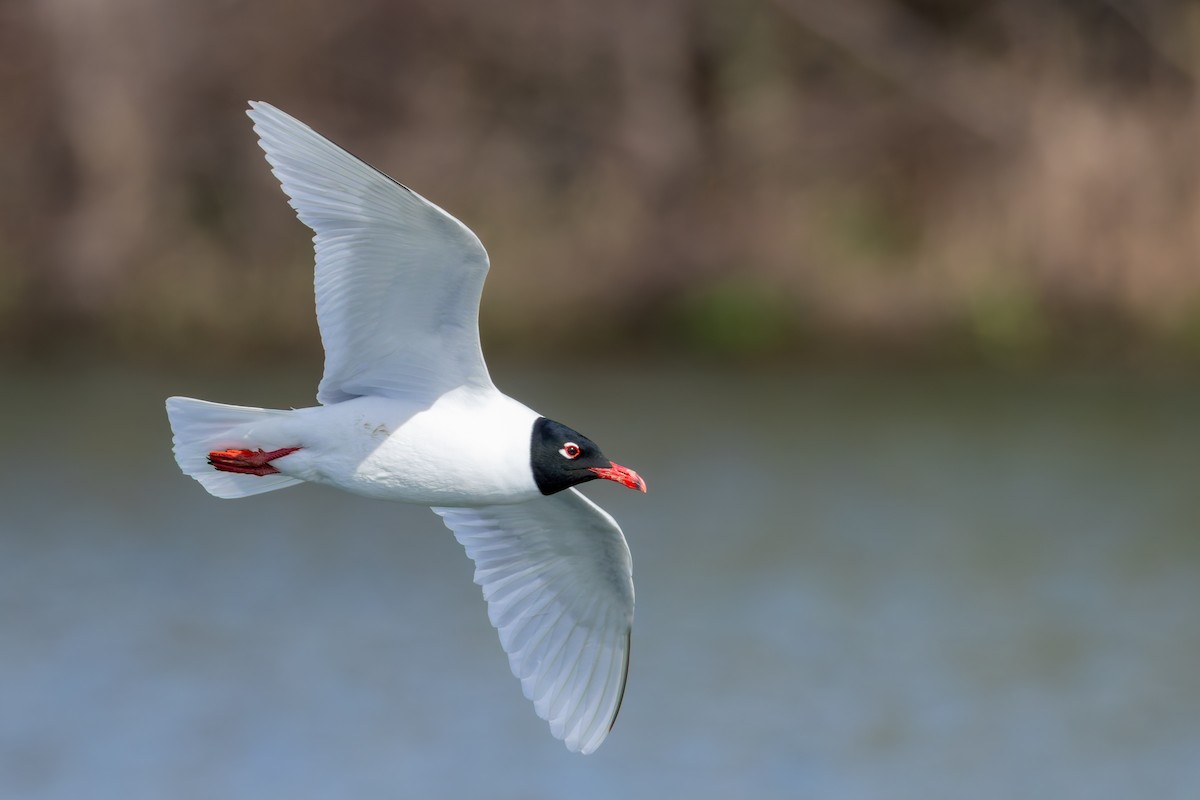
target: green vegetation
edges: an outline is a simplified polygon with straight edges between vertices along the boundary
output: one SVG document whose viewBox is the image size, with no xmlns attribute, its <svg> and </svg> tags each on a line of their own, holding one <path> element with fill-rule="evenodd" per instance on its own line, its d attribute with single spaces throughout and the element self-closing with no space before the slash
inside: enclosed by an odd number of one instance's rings
<svg viewBox="0 0 1200 800">
<path fill-rule="evenodd" d="M 721 283 L 708 284 L 681 298 L 672 317 L 672 332 L 679 341 L 691 348 L 726 356 L 750 356 L 777 353 L 796 343 L 798 327 L 795 310 L 778 291 L 763 285 L 727 280 Z"/>
</svg>

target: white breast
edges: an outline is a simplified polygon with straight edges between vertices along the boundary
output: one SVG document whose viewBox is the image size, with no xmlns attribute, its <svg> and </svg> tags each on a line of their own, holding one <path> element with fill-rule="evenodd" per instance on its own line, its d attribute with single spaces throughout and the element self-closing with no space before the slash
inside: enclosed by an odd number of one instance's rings
<svg viewBox="0 0 1200 800">
<path fill-rule="evenodd" d="M 430 505 L 465 506 L 520 502 L 539 496 L 530 465 L 531 432 L 538 413 L 493 389 L 483 390 L 461 387 L 445 394 L 432 405 L 423 409 L 403 401 L 379 397 L 361 397 L 328 406 L 296 410 L 282 424 L 289 430 L 278 433 L 284 438 L 291 436 L 302 450 L 275 463 L 282 473 L 310 481 L 324 483 L 373 498 Z"/>
</svg>

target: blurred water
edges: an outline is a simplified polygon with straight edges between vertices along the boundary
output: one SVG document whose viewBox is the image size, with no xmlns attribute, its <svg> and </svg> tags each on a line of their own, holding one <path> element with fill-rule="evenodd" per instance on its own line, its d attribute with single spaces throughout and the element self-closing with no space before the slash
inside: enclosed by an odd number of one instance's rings
<svg viewBox="0 0 1200 800">
<path fill-rule="evenodd" d="M 1200 386 L 1167 378 L 793 375 L 606 367 L 551 372 L 493 366 L 505 389 L 597 439 L 609 454 L 647 476 L 648 496 L 594 483 L 587 491 L 621 521 L 634 554 L 638 601 L 630 684 L 619 724 L 597 755 L 579 758 L 550 737 L 510 675 L 464 555 L 432 513 L 306 486 L 235 502 L 212 499 L 173 467 L 161 401 L 168 392 L 276 406 L 309 404 L 315 375 L 165 375 L 102 367 L 4 375 L 0 447 L 0 798 L 498 797 L 1159 798 L 1200 796 L 1200 494 L 1196 491 Z"/>
</svg>

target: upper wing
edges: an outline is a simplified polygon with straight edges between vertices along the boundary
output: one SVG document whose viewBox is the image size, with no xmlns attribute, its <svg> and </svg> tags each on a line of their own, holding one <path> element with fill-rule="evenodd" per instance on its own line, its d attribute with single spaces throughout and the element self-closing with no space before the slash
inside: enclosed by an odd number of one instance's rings
<svg viewBox="0 0 1200 800">
<path fill-rule="evenodd" d="M 489 259 L 480 241 L 465 225 L 419 195 L 350 154 L 294 118 L 263 102 L 251 102 L 250 117 L 273 171 L 301 221 L 315 232 L 317 317 L 326 352 L 325 371 L 316 396 L 323 405 L 370 393 L 430 400 L 461 384 L 492 386 L 479 345 L 478 308 Z"/>
<path fill-rule="evenodd" d="M 490 618 L 509 657 L 512 672 L 520 679 L 525 696 L 534 702 L 536 713 L 550 723 L 551 732 L 571 750 L 590 754 L 609 733 L 620 707 L 626 682 L 634 604 L 631 557 L 623 535 L 613 518 L 575 489 L 523 503 L 472 508 L 434 508 L 476 564 L 475 582 L 482 586 Z"/>
</svg>

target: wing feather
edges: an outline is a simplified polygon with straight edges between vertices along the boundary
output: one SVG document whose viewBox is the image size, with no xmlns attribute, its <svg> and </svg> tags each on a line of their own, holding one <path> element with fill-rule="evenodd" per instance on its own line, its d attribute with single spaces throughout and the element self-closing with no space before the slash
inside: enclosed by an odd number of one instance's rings
<svg viewBox="0 0 1200 800">
<path fill-rule="evenodd" d="M 630 635 L 634 604 L 631 558 L 624 537 L 611 517 L 573 488 L 555 495 L 523 503 L 472 508 L 435 508 L 475 563 L 475 580 L 482 588 L 490 617 L 526 697 L 533 701 L 536 713 L 549 722 L 552 732 L 572 750 L 589 754 L 603 742 L 619 711 L 627 677 Z"/>
</svg>

